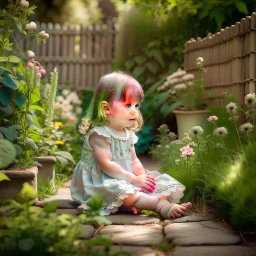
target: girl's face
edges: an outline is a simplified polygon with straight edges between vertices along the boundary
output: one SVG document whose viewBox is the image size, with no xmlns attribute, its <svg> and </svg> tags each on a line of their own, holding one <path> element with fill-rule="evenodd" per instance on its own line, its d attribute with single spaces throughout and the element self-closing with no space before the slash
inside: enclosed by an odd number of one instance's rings
<svg viewBox="0 0 256 256">
<path fill-rule="evenodd" d="M 129 127 L 135 123 L 137 121 L 139 114 L 140 101 L 135 97 L 129 97 L 129 95 L 127 95 L 123 101 L 121 100 L 115 101 L 110 105 L 110 109 L 108 117 L 110 127 L 111 127 L 117 130 L 123 130 L 124 127 Z"/>
</svg>

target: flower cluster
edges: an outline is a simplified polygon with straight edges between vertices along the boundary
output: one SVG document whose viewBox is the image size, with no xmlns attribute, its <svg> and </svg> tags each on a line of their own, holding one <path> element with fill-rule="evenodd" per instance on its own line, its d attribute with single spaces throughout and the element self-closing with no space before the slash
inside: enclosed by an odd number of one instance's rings
<svg viewBox="0 0 256 256">
<path fill-rule="evenodd" d="M 167 92 L 172 102 L 179 102 L 183 108 L 190 109 L 202 109 L 206 107 L 204 96 L 204 86 L 202 74 L 204 71 L 203 65 L 204 61 L 202 57 L 197 58 L 197 66 L 199 70 L 199 75 L 200 76 L 196 77 L 192 74 L 188 73 L 184 70 L 180 69 L 167 77 L 165 82 L 157 89 L 160 92 Z"/>
<path fill-rule="evenodd" d="M 185 146 L 180 149 L 181 153 L 181 157 L 185 157 L 194 156 L 195 154 L 196 153 L 192 150 L 194 149 L 189 146 L 191 145 L 187 145 Z"/>
<path fill-rule="evenodd" d="M 82 113 L 82 109 L 81 106 L 82 102 L 76 92 L 72 92 L 66 89 L 61 92 L 61 95 L 57 96 L 55 106 L 56 120 L 66 120 L 70 123 L 69 124 L 73 125 L 77 123 L 77 117 Z"/>
</svg>

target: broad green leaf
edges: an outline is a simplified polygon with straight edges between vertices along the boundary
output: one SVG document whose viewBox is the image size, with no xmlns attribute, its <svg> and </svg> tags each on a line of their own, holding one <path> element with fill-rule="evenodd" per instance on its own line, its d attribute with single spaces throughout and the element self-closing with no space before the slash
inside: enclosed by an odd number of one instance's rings
<svg viewBox="0 0 256 256">
<path fill-rule="evenodd" d="M 135 68 L 132 73 L 135 78 L 137 78 L 141 76 L 145 70 L 145 66 L 139 66 L 135 67 Z"/>
<path fill-rule="evenodd" d="M 18 57 L 16 56 L 10 56 L 8 57 L 0 57 L 0 62 L 9 62 L 14 63 L 18 63 L 22 60 Z"/>
<path fill-rule="evenodd" d="M 17 72 L 16 74 L 18 78 L 18 79 L 23 80 L 24 80 L 24 77 L 21 73 Z"/>
<path fill-rule="evenodd" d="M 14 77 L 12 75 L 8 74 L 2 74 L 2 76 L 0 78 L 0 82 L 7 86 L 8 87 L 12 89 L 16 90 L 18 89 L 18 85 L 14 79 Z"/>
<path fill-rule="evenodd" d="M 64 158 L 59 156 L 55 156 L 57 160 L 61 163 L 65 165 L 68 164 L 68 163 L 67 159 Z"/>
<path fill-rule="evenodd" d="M 41 129 L 40 125 L 36 116 L 32 114 L 29 114 L 28 112 L 27 116 L 27 120 L 30 128 L 31 127 L 33 129 Z"/>
<path fill-rule="evenodd" d="M 163 67 L 165 67 L 165 63 L 163 58 L 163 54 L 161 50 L 157 49 L 153 49 L 151 50 L 150 50 L 148 54 L 150 57 L 154 57 L 154 59 L 158 61 L 159 64 Z"/>
<path fill-rule="evenodd" d="M 22 149 L 20 145 L 13 143 L 14 146 L 16 150 L 17 156 L 21 155 L 22 153 Z"/>
<path fill-rule="evenodd" d="M 2 132 L 4 134 L 5 138 L 9 140 L 11 142 L 13 142 L 18 136 L 18 132 L 17 130 L 21 128 L 16 128 L 19 126 L 17 125 L 12 125 L 14 126 L 6 127 L 0 127 L 0 132 Z"/>
<path fill-rule="evenodd" d="M 26 182 L 23 185 L 22 189 L 19 194 L 19 199 L 24 202 L 30 201 L 31 200 L 35 198 L 36 198 L 37 194 L 33 187 Z"/>
<path fill-rule="evenodd" d="M 56 210 L 58 206 L 59 205 L 55 202 L 53 202 L 46 204 L 44 207 L 44 211 L 48 213 L 56 212 Z"/>
<path fill-rule="evenodd" d="M 133 57 L 133 58 L 138 65 L 140 65 L 144 64 L 147 60 L 147 58 L 145 56 L 141 55 L 142 56 L 137 56 Z"/>
<path fill-rule="evenodd" d="M 40 106 L 36 105 L 31 105 L 29 108 L 29 110 L 37 110 L 44 114 L 45 116 L 46 112 L 45 109 Z"/>
<path fill-rule="evenodd" d="M 9 177 L 5 176 L 7 175 L 1 172 L 0 173 L 0 182 L 4 180 L 10 181 Z M 1 167 L 1 163 L 0 165 Z"/>
<path fill-rule="evenodd" d="M 16 156 L 16 152 L 15 148 L 11 142 L 7 140 L 3 139 L 0 139 L 0 169 L 4 168 L 8 166 L 12 163 Z M 1 178 L 0 180 L 1 182 Z"/>
<path fill-rule="evenodd" d="M 26 140 L 27 144 L 31 146 L 36 152 L 38 152 L 38 148 L 36 144 L 35 143 L 31 138 L 27 137 Z"/>
<path fill-rule="evenodd" d="M 134 67 L 135 62 L 133 60 L 129 59 L 130 60 L 125 61 L 124 66 L 127 67 L 125 68 L 129 70 Z"/>
<path fill-rule="evenodd" d="M 171 48 L 169 47 L 165 47 L 163 50 L 163 52 L 169 56 L 173 56 L 173 52 Z"/>
<path fill-rule="evenodd" d="M 149 42 L 147 46 L 147 47 L 151 48 L 154 47 L 159 47 L 161 44 L 161 42 L 157 40 L 156 40 Z"/>
<path fill-rule="evenodd" d="M 0 86 L 0 102 L 5 106 L 9 105 L 11 103 L 13 95 L 13 90 L 10 88 L 6 86 L 2 86 L 1 88 Z"/>
<path fill-rule="evenodd" d="M 167 116 L 168 115 L 176 109 L 182 106 L 183 105 L 179 102 L 176 102 L 170 105 L 163 105 L 160 110 L 161 113 L 165 116 Z"/>
<path fill-rule="evenodd" d="M 0 111 L 5 113 L 5 116 L 8 116 L 12 114 L 13 112 L 12 108 L 9 106 L 2 106 L 0 103 Z"/>
<path fill-rule="evenodd" d="M 146 63 L 146 67 L 150 70 L 151 73 L 156 74 L 157 73 L 159 69 L 159 65 L 154 61 L 151 61 Z"/>
<path fill-rule="evenodd" d="M 4 70 L 1 66 L 0 69 L 0 76 L 3 74 Z"/>
<path fill-rule="evenodd" d="M 156 77 L 150 76 L 149 76 L 146 80 L 144 84 L 146 85 L 154 83 L 156 81 Z"/>
<path fill-rule="evenodd" d="M 19 31 L 19 32 L 23 33 L 23 30 L 22 25 L 23 24 L 19 23 L 15 25 L 17 26 L 17 27 Z"/>
<path fill-rule="evenodd" d="M 74 161 L 73 157 L 69 152 L 63 151 L 56 151 L 58 152 L 54 152 L 54 156 L 59 156 L 68 160 L 74 163 Z"/>
<path fill-rule="evenodd" d="M 33 91 L 30 103 L 31 105 L 41 100 L 40 91 L 38 87 L 35 87 Z"/>
<path fill-rule="evenodd" d="M 21 93 L 19 92 L 18 91 L 15 95 L 14 101 L 17 106 L 21 108 L 25 102 L 26 100 L 25 96 Z"/>
</svg>

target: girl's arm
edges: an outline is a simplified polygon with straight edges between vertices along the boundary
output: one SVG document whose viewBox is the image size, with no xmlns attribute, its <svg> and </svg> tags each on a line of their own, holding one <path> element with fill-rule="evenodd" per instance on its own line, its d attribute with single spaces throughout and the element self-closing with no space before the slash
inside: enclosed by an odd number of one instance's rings
<svg viewBox="0 0 256 256">
<path fill-rule="evenodd" d="M 134 179 L 136 176 L 132 173 L 128 172 L 121 167 L 120 165 L 113 161 L 112 160 L 112 155 L 110 147 L 110 145 L 104 137 L 95 133 L 93 133 L 89 138 L 89 143 L 92 148 L 93 147 L 95 160 L 100 169 L 109 176 L 113 178 L 126 180 L 127 181 L 131 183 L 132 183 Z"/>
<path fill-rule="evenodd" d="M 132 155 L 133 169 L 133 173 L 138 176 L 138 175 L 146 173 L 145 172 L 145 170 L 139 159 L 137 157 L 134 146 L 132 146 L 131 151 Z"/>
</svg>

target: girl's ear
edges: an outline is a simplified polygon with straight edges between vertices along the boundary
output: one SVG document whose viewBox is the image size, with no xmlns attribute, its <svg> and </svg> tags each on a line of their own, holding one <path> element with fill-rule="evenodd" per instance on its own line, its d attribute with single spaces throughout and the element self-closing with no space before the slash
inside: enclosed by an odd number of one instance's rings
<svg viewBox="0 0 256 256">
<path fill-rule="evenodd" d="M 104 115 L 110 115 L 111 111 L 110 110 L 110 105 L 107 101 L 103 101 L 99 104 L 101 104 L 102 111 L 106 114 Z"/>
</svg>

